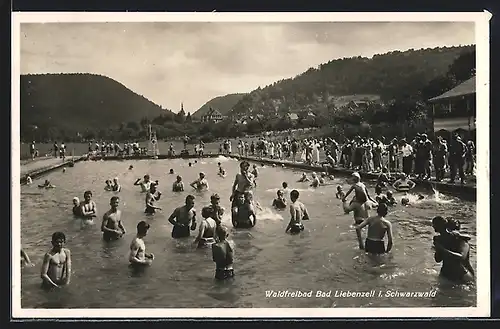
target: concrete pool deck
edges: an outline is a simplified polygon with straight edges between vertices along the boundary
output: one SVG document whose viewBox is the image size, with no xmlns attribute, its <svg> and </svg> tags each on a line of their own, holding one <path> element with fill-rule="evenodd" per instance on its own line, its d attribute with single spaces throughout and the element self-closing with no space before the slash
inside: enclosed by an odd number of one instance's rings
<svg viewBox="0 0 500 329">
<path fill-rule="evenodd" d="M 63 162 L 60 158 L 50 158 L 21 164 L 21 184 L 25 184 L 25 177 L 27 173 L 33 178 L 39 177 L 61 167 L 68 166 L 70 162 L 76 163 L 85 159 L 88 156 L 76 156 Z M 444 182 L 414 180 L 417 185 L 429 189 L 434 188 L 440 192 L 462 197 L 469 200 L 476 200 L 476 184 L 471 182 L 464 185 Z M 217 153 L 215 154 L 205 154 L 202 158 L 214 158 L 220 156 L 230 157 L 236 159 L 262 163 L 270 165 L 283 166 L 290 168 L 321 172 L 323 168 L 319 166 L 315 166 L 299 162 L 294 162 L 286 160 L 276 160 L 267 158 L 249 157 L 244 157 L 234 154 L 230 155 Z M 93 158 L 96 160 L 113 160 L 117 161 L 124 160 L 154 160 L 153 156 L 142 155 L 140 156 L 110 156 Z M 175 155 L 176 156 L 160 155 L 156 159 L 196 159 L 201 157 L 192 154 L 187 156 Z M 334 175 L 347 176 L 354 172 L 354 170 L 341 168 L 333 168 L 331 171 Z M 374 180 L 378 177 L 379 173 L 371 173 L 359 172 L 363 180 Z"/>
</svg>

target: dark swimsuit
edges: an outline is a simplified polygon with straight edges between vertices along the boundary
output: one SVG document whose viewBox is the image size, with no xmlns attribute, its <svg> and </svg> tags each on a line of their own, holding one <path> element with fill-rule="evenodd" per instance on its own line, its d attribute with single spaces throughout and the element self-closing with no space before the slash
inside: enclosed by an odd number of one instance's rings
<svg viewBox="0 0 500 329">
<path fill-rule="evenodd" d="M 366 238 L 365 243 L 365 251 L 374 254 L 382 254 L 386 253 L 386 251 L 385 244 L 383 240 L 372 240 L 368 238 Z"/>
<path fill-rule="evenodd" d="M 182 226 L 180 226 L 174 225 L 171 236 L 176 239 L 179 238 L 185 238 L 190 236 L 190 228 L 188 225 Z"/>
<path fill-rule="evenodd" d="M 290 231 L 291 234 L 297 234 L 304 230 L 304 225 L 301 223 L 296 223 L 291 226 Z"/>
<path fill-rule="evenodd" d="M 112 232 L 104 231 L 103 234 L 103 239 L 106 241 L 112 241 L 117 240 L 121 238 L 121 234 L 119 234 Z"/>
</svg>

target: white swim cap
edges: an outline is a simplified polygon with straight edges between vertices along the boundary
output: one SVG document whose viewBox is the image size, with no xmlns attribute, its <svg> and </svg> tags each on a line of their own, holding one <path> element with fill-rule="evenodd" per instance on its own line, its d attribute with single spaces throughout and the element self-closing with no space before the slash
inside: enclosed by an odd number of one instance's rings
<svg viewBox="0 0 500 329">
<path fill-rule="evenodd" d="M 358 172 L 354 172 L 354 174 L 353 172 L 351 176 L 355 177 L 359 179 L 361 179 L 360 174 Z"/>
<path fill-rule="evenodd" d="M 73 199 L 71 200 L 79 202 L 79 198 L 77 197 L 73 197 Z"/>
</svg>

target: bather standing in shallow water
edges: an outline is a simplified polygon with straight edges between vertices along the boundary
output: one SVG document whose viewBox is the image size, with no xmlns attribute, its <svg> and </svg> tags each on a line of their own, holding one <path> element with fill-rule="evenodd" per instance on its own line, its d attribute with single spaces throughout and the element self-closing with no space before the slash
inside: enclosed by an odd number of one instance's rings
<svg viewBox="0 0 500 329">
<path fill-rule="evenodd" d="M 168 219 L 168 220 L 173 226 L 171 235 L 173 239 L 189 237 L 190 235 L 190 230 L 196 230 L 196 211 L 194 207 L 195 203 L 195 197 L 192 195 L 188 195 L 185 200 L 185 205 L 175 209 Z"/>
<path fill-rule="evenodd" d="M 470 263 L 470 246 L 468 242 L 468 237 L 448 231 L 447 228 L 448 222 L 440 216 L 435 216 L 432 221 L 433 228 L 438 235 L 433 238 L 433 248 L 435 251 L 434 258 L 436 262 L 442 262 L 443 264 L 440 273 L 441 276 L 451 281 L 459 283 L 466 283 L 474 280 L 474 271 Z"/>
<path fill-rule="evenodd" d="M 42 287 L 47 288 L 56 288 L 70 283 L 72 267 L 71 266 L 71 254 L 69 249 L 63 247 L 66 240 L 64 233 L 60 232 L 55 232 L 52 236 L 52 249 L 45 254 L 41 269 Z"/>
<path fill-rule="evenodd" d="M 388 212 L 388 206 L 384 203 L 380 203 L 377 208 L 377 215 L 375 216 L 369 217 L 360 224 L 355 226 L 356 229 L 359 230 L 368 225 L 368 230 L 367 235 L 364 246 L 366 252 L 373 254 L 383 254 L 388 252 L 392 249 L 393 243 L 393 239 L 392 226 L 390 222 L 385 218 Z M 384 238 L 387 234 L 388 241 L 387 248 L 385 247 Z"/>
<path fill-rule="evenodd" d="M 234 277 L 233 260 L 233 248 L 227 240 L 228 234 L 227 228 L 222 225 L 218 225 L 216 229 L 216 235 L 218 239 L 218 243 L 212 244 L 212 258 L 216 265 L 215 279 L 220 280 L 224 280 L 229 279 Z"/>
<path fill-rule="evenodd" d="M 211 216 L 213 212 L 212 208 L 208 206 L 203 208 L 201 213 L 202 215 L 202 219 L 199 228 L 198 234 L 193 243 L 197 248 L 203 248 L 211 245 L 216 242 L 215 237 L 215 230 L 218 225 L 216 221 Z"/>
</svg>

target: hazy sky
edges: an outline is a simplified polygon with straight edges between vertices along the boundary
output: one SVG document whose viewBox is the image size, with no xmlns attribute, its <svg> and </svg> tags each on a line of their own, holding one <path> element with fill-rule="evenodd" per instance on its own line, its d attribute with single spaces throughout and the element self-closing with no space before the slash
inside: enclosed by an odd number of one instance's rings
<svg viewBox="0 0 500 329">
<path fill-rule="evenodd" d="M 37 23 L 21 24 L 21 73 L 60 73 L 85 72 L 105 75 L 118 81 L 135 92 L 142 95 L 156 103 L 177 112 L 182 101 L 186 111 L 194 112 L 207 101 L 214 97 L 230 93 L 249 92 L 259 86 L 263 87 L 280 79 L 292 77 L 310 68 L 333 59 L 354 56 L 370 56 L 394 50 L 416 49 L 429 47 L 474 44 L 474 23 L 429 23 L 425 22 L 409 23 L 192 23 Z"/>
</svg>

